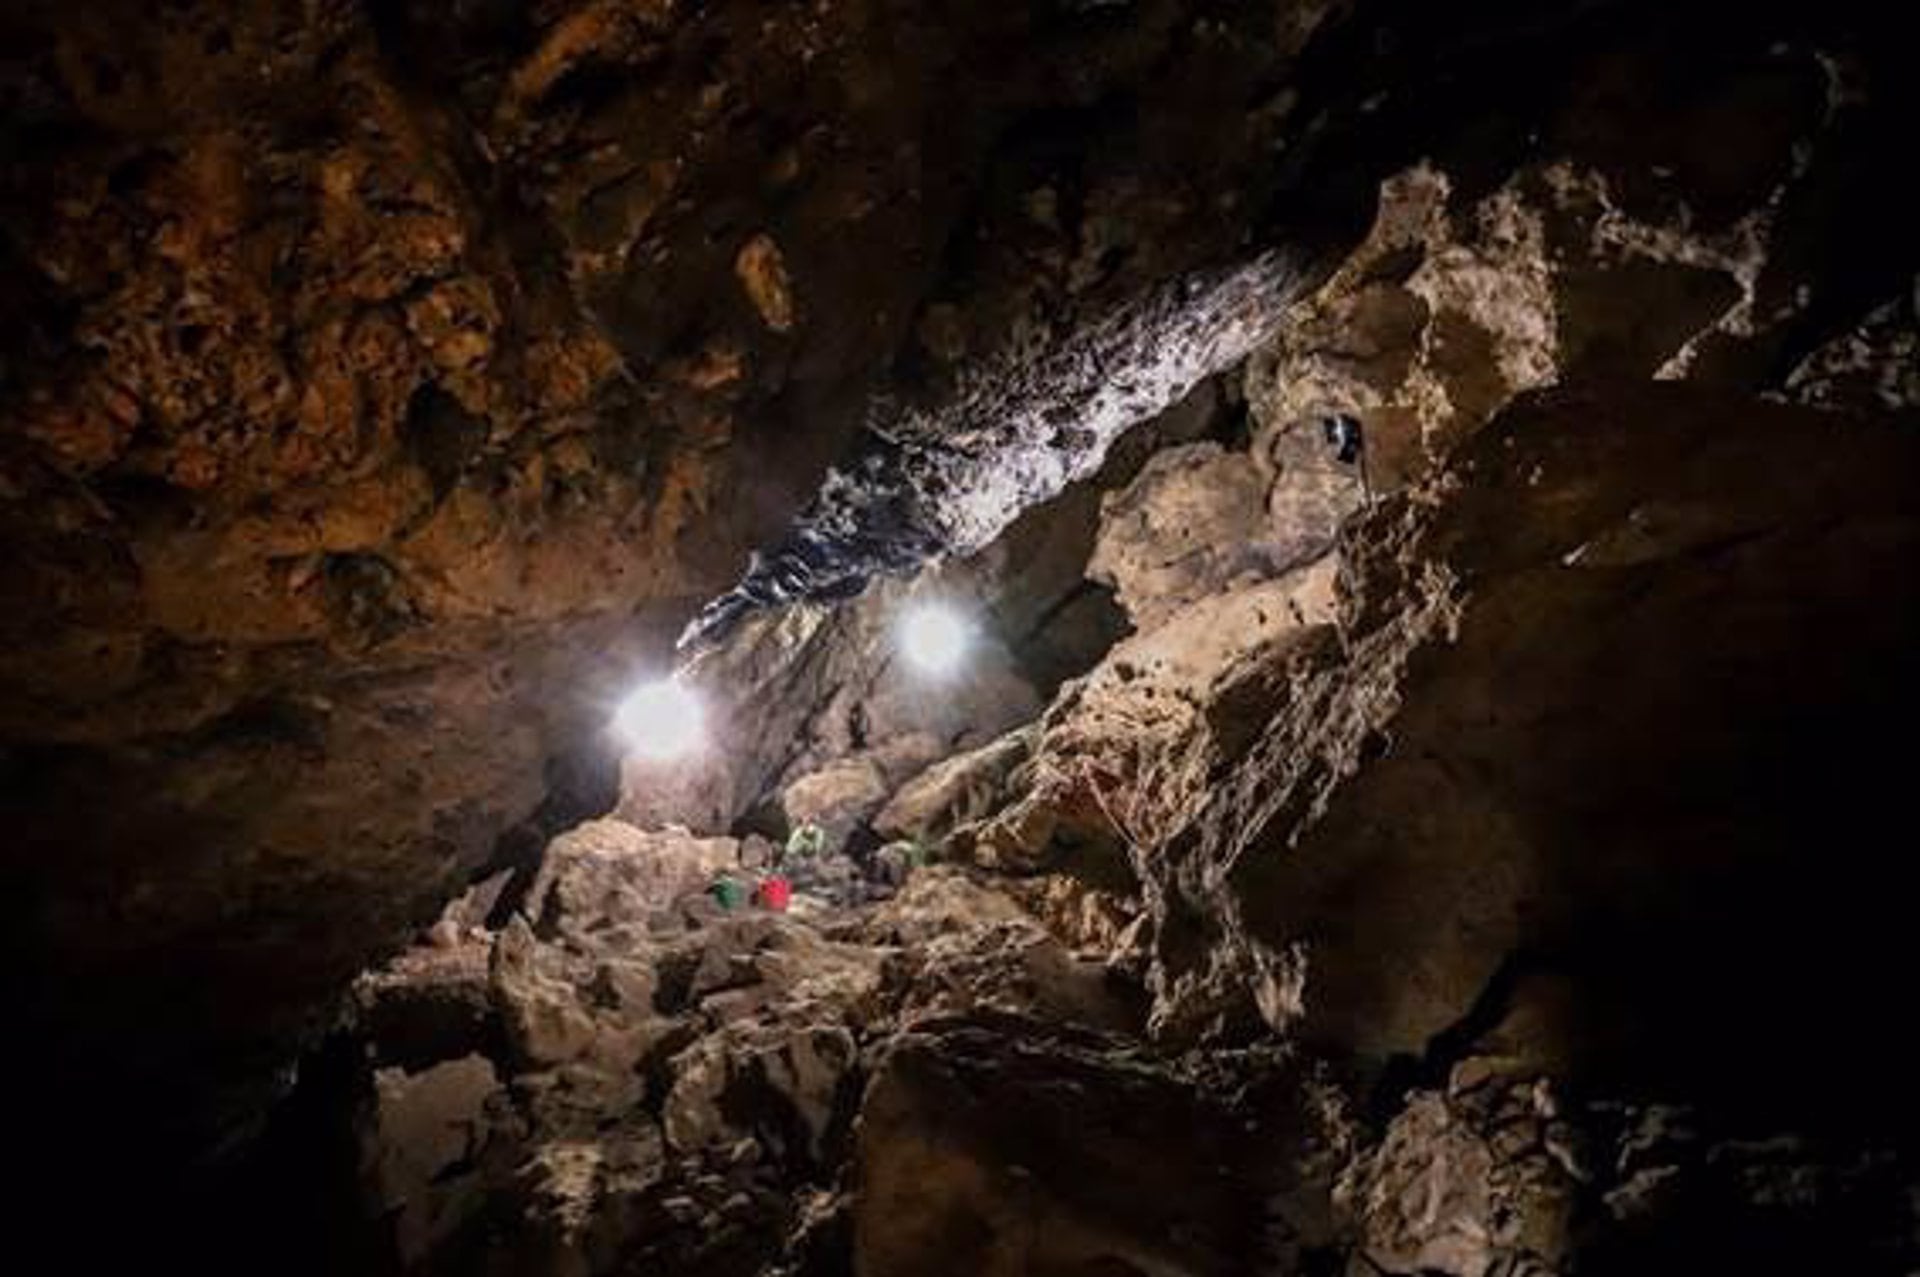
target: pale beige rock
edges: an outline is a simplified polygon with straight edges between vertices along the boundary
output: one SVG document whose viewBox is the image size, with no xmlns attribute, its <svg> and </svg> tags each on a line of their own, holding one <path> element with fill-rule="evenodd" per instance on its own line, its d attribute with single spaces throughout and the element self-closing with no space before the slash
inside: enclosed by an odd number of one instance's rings
<svg viewBox="0 0 1920 1277">
<path fill-rule="evenodd" d="M 738 1137 L 742 1126 L 729 1113 L 745 1103 L 759 1116 L 747 1119 L 759 1140 L 780 1141 L 785 1121 L 797 1121 L 803 1134 L 805 1155 L 817 1158 L 841 1098 L 842 1082 L 858 1058 L 857 1045 L 848 1029 L 830 1020 L 796 1023 L 777 1019 L 763 1022 L 742 1021 L 700 1041 L 670 1062 L 674 1080 L 665 1102 L 663 1125 L 668 1144 L 680 1152 L 696 1151 Z"/>
<path fill-rule="evenodd" d="M 870 758 L 853 757 L 808 774 L 788 784 L 780 793 L 780 806 L 790 829 L 806 823 L 816 825 L 824 832 L 828 848 L 842 848 L 849 834 L 887 800 L 889 790 L 883 770 Z"/>
<path fill-rule="evenodd" d="M 594 1044 L 597 1030 L 592 1016 L 580 1005 L 577 987 L 551 969 L 559 964 L 546 958 L 523 919 L 515 917 L 499 935 L 493 950 L 490 971 L 492 987 L 514 1047 L 528 1065 L 537 1067 L 565 1062 L 585 1054 Z"/>
<path fill-rule="evenodd" d="M 990 867 L 1030 869 L 1044 864 L 1066 844 L 1102 843 L 1149 847 L 1199 796 L 1198 782 L 1219 750 L 1244 734 L 1245 726 L 1214 708 L 1236 702 L 1228 693 L 1248 670 L 1263 667 L 1306 634 L 1332 621 L 1334 563 L 1326 558 L 1285 575 L 1196 600 L 1153 630 L 1124 639 L 1092 672 L 1068 687 L 1039 725 L 1031 756 L 1009 779 L 1010 803 L 959 828 L 948 844 L 956 853 Z"/>
<path fill-rule="evenodd" d="M 1111 586 L 1139 630 L 1151 630 L 1178 609 L 1199 598 L 1271 574 L 1287 564 L 1275 560 L 1282 549 L 1266 537 L 1268 482 L 1250 458 L 1209 443 L 1167 449 L 1155 455 L 1127 488 L 1103 499 L 1099 537 L 1086 570 L 1089 578 Z"/>
<path fill-rule="evenodd" d="M 1032 728 L 1023 728 L 975 749 L 940 761 L 901 786 L 872 821 L 876 832 L 887 838 L 913 837 L 931 845 L 957 826 L 986 815 L 1005 800 L 1005 788 L 1013 771 L 1028 758 L 1035 734 Z"/>
<path fill-rule="evenodd" d="M 738 843 L 731 838 L 698 838 L 681 831 L 647 832 L 619 820 L 598 820 L 579 826 L 550 842 L 540 871 L 528 895 L 526 910 L 535 919 L 552 914 L 571 932 L 583 933 L 611 925 L 644 923 L 650 913 L 667 908 L 682 896 L 704 890 L 716 876 L 738 864 Z"/>
<path fill-rule="evenodd" d="M 1501 1229 L 1493 1217 L 1493 1155 L 1479 1138 L 1452 1122 L 1441 1097 L 1429 1094 L 1417 1097 L 1397 1119 L 1371 1164 L 1356 1208 L 1365 1232 L 1364 1248 L 1370 1261 L 1389 1273 L 1441 1272 L 1456 1277 L 1482 1277 L 1489 1270 Z"/>
<path fill-rule="evenodd" d="M 380 1203 L 394 1215 L 395 1240 L 400 1255 L 410 1263 L 424 1256 L 481 1205 L 481 1190 L 473 1175 L 457 1176 L 450 1183 L 448 1173 L 459 1164 L 472 1161 L 491 1134 L 488 1104 L 500 1091 L 500 1081 L 490 1061 L 472 1054 L 410 1073 L 400 1068 L 376 1069 L 368 1139 L 372 1173 Z"/>
</svg>

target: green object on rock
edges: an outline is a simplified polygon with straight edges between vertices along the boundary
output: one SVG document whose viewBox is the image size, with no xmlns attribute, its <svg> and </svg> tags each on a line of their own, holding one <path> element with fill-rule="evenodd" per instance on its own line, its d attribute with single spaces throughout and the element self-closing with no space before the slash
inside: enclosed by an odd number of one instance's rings
<svg viewBox="0 0 1920 1277">
<path fill-rule="evenodd" d="M 786 849 L 787 854 L 805 858 L 820 854 L 824 850 L 826 841 L 825 832 L 817 823 L 805 822 L 795 827 L 787 838 Z"/>
<path fill-rule="evenodd" d="M 912 873 L 927 862 L 927 851 L 916 839 L 901 839 L 886 844 L 875 854 L 869 875 L 883 883 L 896 887 L 902 885 Z"/>
<path fill-rule="evenodd" d="M 734 879 L 723 877 L 714 881 L 710 888 L 711 895 L 722 909 L 730 911 L 737 909 L 744 905 L 747 899 L 747 890 L 744 884 Z"/>
<path fill-rule="evenodd" d="M 896 861 L 908 868 L 918 868 L 924 866 L 930 858 L 927 849 L 917 838 L 902 838 L 888 843 L 881 848 L 880 855 Z"/>
</svg>

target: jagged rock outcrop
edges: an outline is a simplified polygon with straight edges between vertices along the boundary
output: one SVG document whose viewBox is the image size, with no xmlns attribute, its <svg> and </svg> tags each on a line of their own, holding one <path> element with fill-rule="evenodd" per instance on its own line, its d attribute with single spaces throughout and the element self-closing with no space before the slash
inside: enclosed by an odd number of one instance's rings
<svg viewBox="0 0 1920 1277">
<path fill-rule="evenodd" d="M 1355 1221 L 1357 1250 L 1372 1271 L 1480 1277 L 1497 1273 L 1538 1274 L 1569 1270 L 1615 1274 L 1682 1271 L 1731 1263 L 1747 1271 L 1792 1273 L 1809 1267 L 1864 1272 L 1897 1271 L 1911 1248 L 1910 1172 L 1884 1147 L 1817 1136 L 1743 1136 L 1694 1111 L 1670 1106 L 1571 1099 L 1547 1079 L 1520 1077 L 1468 1060 L 1444 1088 L 1414 1093 L 1378 1142 L 1350 1163 L 1335 1193 L 1340 1214 Z"/>
<path fill-rule="evenodd" d="M 945 599 L 957 608 L 984 611 L 992 580 L 978 573 L 959 571 L 908 584 L 890 583 L 837 610 L 808 604 L 753 619 L 730 644 L 688 667 L 682 676 L 705 695 L 712 747 L 667 765 L 633 758 L 623 769 L 621 812 L 640 825 L 670 822 L 705 831 L 724 831 L 771 794 L 773 833 L 782 838 L 797 824 L 812 820 L 832 826 L 836 844 L 867 818 L 897 785 L 953 750 L 990 738 L 1031 715 L 1040 703 L 1012 649 L 987 630 L 973 637 L 965 667 L 939 679 L 918 673 L 898 656 L 895 634 L 899 613 L 919 596 Z"/>
<path fill-rule="evenodd" d="M 1453 102 L 1408 67 L 1354 109 L 1394 122 L 1404 154 L 1427 159 L 1389 179 L 1374 235 L 1338 269 L 1334 285 L 1282 320 L 1276 308 L 1316 288 L 1347 246 L 1298 210 L 1281 232 L 1295 249 L 1275 278 L 1250 293 L 1274 303 L 1251 328 L 1275 334 L 1254 381 L 1268 420 L 1291 424 L 1348 415 L 1370 426 L 1385 486 L 1432 460 L 1516 393 L 1570 375 L 1680 376 L 1732 385 L 1774 384 L 1878 305 L 1906 304 L 1914 251 L 1895 230 L 1894 209 L 1910 206 L 1874 180 L 1867 150 L 1888 140 L 1910 98 L 1864 26 L 1764 40 L 1723 39 L 1711 11 L 1673 16 L 1664 40 L 1645 44 L 1601 38 L 1567 59 L 1563 81 L 1543 85 L 1518 66 L 1477 65 L 1459 46 L 1446 48 L 1439 79 L 1483 77 L 1465 92 L 1485 114 L 1458 135 Z M 1113 406 L 1166 378 L 1097 377 L 1098 396 L 1084 387 L 1086 367 L 1204 364 L 1192 335 L 1238 331 L 1224 314 L 1202 324 L 1194 311 L 1162 338 L 1158 361 L 1121 358 L 1128 332 L 1155 328 L 1153 304 L 1094 332 L 1087 348 L 1061 347 L 1043 379 L 1070 387 L 1047 412 L 1032 411 L 1023 368 L 988 377 L 936 414 L 883 423 L 855 463 L 828 482 L 792 532 L 688 633 L 720 632 L 746 611 L 795 599 L 838 597 L 875 573 L 903 573 L 933 555 L 971 550 L 1005 522 L 1007 507 L 1051 493 L 1113 434 Z M 1761 121 L 1730 145 L 1725 135 L 1734 119 Z M 1351 173 L 1312 175 L 1333 188 L 1351 183 Z M 1221 290 L 1209 281 L 1192 290 L 1205 300 Z M 1471 45 L 1470 21 L 1450 39 Z"/>
<path fill-rule="evenodd" d="M 929 1024 L 891 1042 L 861 1105 L 853 1174 L 852 1238 L 855 1272 L 996 1275 L 1145 1272 L 1218 1273 L 1255 1271 L 1269 1260 L 1263 1190 L 1272 1168 L 1258 1150 L 1278 1144 L 1299 1147 L 1287 1107 L 1211 1093 L 1174 1069 L 1132 1057 L 1111 1040 L 1047 1029 L 1024 1020 Z"/>
<path fill-rule="evenodd" d="M 1136 627 L 1148 631 L 1190 604 L 1235 585 L 1270 576 L 1295 561 L 1321 557 L 1326 544 L 1306 546 L 1302 552 L 1269 536 L 1266 478 L 1246 454 L 1228 451 L 1217 444 L 1198 444 L 1157 454 L 1124 492 L 1112 494 L 1103 505 L 1101 534 L 1086 570 L 1090 578 L 1110 585 Z M 1338 522 L 1330 519 L 1322 531 L 1328 543 Z"/>
<path fill-rule="evenodd" d="M 1905 300 L 1872 311 L 1857 331 L 1809 353 L 1809 321 L 1857 286 L 1808 249 L 1839 216 L 1830 185 L 1849 182 L 1862 102 L 1831 59 L 1777 49 L 1773 66 L 1722 92 L 1783 102 L 1771 138 L 1715 161 L 1716 183 L 1683 207 L 1574 151 L 1489 183 L 1459 212 L 1450 179 L 1428 166 L 1386 183 L 1374 235 L 1247 372 L 1254 431 L 1248 451 L 1166 453 L 1110 511 L 1106 560 L 1142 627 L 1028 728 L 926 774 L 879 817 L 988 866 L 1049 874 L 1065 899 L 1100 900 L 1124 924 L 1106 932 L 1119 969 L 1142 972 L 1160 1036 L 1234 1041 L 1268 1026 L 1341 1061 L 1382 1108 L 1335 1209 L 1372 1271 L 1637 1271 L 1708 1262 L 1716 1229 L 1741 1233 L 1743 1263 L 1783 1273 L 1823 1252 L 1863 1271 L 1896 1272 L 1908 1254 L 1911 1106 L 1897 1095 L 1895 1029 L 1874 1009 L 1898 997 L 1900 870 L 1879 854 L 1875 829 L 1899 823 L 1889 760 L 1867 744 L 1916 703 L 1913 640 L 1914 442 L 1901 432 Z M 1340 524 L 1338 595 L 1276 642 L 1219 621 L 1272 567 L 1219 557 L 1206 520 L 1227 520 L 1247 547 L 1275 537 L 1270 510 Z M 1610 1167 L 1586 1159 L 1665 1104 L 1684 1104 L 1718 1152 L 1640 1175 L 1625 1150 Z M 1491 1049 L 1504 1083 L 1486 1091 L 1400 1090 Z M 1190 662 L 1157 687 L 1130 656 L 1161 633 Z M 1329 462 L 1329 422 L 1358 421 L 1367 444 L 1355 472 Z M 1765 405 L 1762 394 L 1868 414 L 1830 417 Z M 1899 253 L 1878 286 L 1905 295 Z M 1865 1055 L 1842 1064 L 1823 1045 L 1844 1039 Z"/>
<path fill-rule="evenodd" d="M 1902 300 L 1872 311 L 1858 332 L 1808 354 L 1810 326 L 1864 286 L 1816 247 L 1857 217 L 1861 233 L 1880 234 L 1878 216 L 1840 193 L 1865 191 L 1859 148 L 1902 92 L 1882 75 L 1869 93 L 1866 52 L 1783 45 L 1725 60 L 1719 77 L 1685 76 L 1665 50 L 1599 57 L 1563 90 L 1567 105 L 1513 170 L 1456 177 L 1430 161 L 1385 181 L 1372 233 L 1246 369 L 1251 435 L 1245 450 L 1165 453 L 1111 506 L 1094 569 L 1119 583 L 1140 630 L 1053 704 L 1039 725 L 908 787 L 881 823 L 947 837 L 959 853 L 1029 870 L 1075 863 L 1090 886 L 1124 905 L 1130 891 L 1109 881 L 1116 843 L 1155 848 L 1177 834 L 1275 712 L 1296 699 L 1303 732 L 1314 715 L 1337 712 L 1299 673 L 1344 652 L 1352 637 L 1327 629 L 1332 603 L 1310 588 L 1283 613 L 1245 605 L 1332 570 L 1334 533 L 1358 509 L 1413 484 L 1432 502 L 1451 492 L 1434 471 L 1520 393 L 1546 385 L 1681 379 L 1838 405 L 1899 406 Z M 1162 1009 L 1205 1024 L 1223 1003 L 1244 1002 L 1249 978 L 1276 1017 L 1294 1014 L 1298 980 L 1231 930 L 1209 942 L 1202 926 L 1196 952 L 1232 959 L 1217 967 L 1193 954 Z M 1730 152 L 1714 141 L 1714 121 L 1755 102 L 1769 105 L 1769 126 Z M 1578 107 L 1635 75 L 1650 87 L 1632 111 L 1585 117 Z M 1903 250 L 1891 247 L 1878 287 L 1904 299 Z M 1657 167 L 1637 168 L 1642 129 L 1662 120 Z M 1346 460 L 1334 440 L 1348 422 L 1363 444 Z M 1364 683 L 1377 673 L 1348 662 L 1339 676 Z M 1155 925 L 1185 935 L 1192 927 L 1164 913 Z M 1373 694 L 1388 696 L 1396 673 L 1383 668 Z M 1352 754 L 1312 783 L 1325 785 L 1351 765 Z"/>
<path fill-rule="evenodd" d="M 869 2 L 771 15 L 755 5 L 547 1 L 529 4 L 64 5 L 27 0 L 0 18 L 0 539 L 0 800 L 16 837 L 5 866 L 12 970 L 51 1054 L 31 1082 L 129 1102 L 101 1128 L 162 1117 L 161 1162 L 253 1127 L 302 1032 L 353 970 L 402 937 L 492 854 L 521 855 L 555 827 L 608 806 L 613 766 L 600 729 L 629 677 L 795 508 L 856 430 L 873 389 L 938 400 L 955 370 L 1014 339 L 1035 350 L 1147 289 L 1238 250 L 1259 205 L 1213 195 L 1257 183 L 1278 114 L 1246 130 L 1195 129 L 1186 112 L 1270 99 L 1266 78 L 1308 43 L 1327 8 L 1306 5 L 1277 42 L 1263 13 L 1215 27 L 1193 6 L 912 10 Z M 1142 93 L 1170 107 L 1112 120 L 1100 105 Z"/>
<path fill-rule="evenodd" d="M 1134 846 L 1152 1024 L 1160 1035 L 1237 1037 L 1258 1017 L 1348 1069 L 1397 1114 L 1351 1169 L 1345 1208 L 1374 1267 L 1386 1272 L 1635 1271 L 1634 1265 L 1699 1262 L 1721 1226 L 1761 1239 L 1741 1252 L 1763 1271 L 1789 1271 L 1812 1249 L 1847 1252 L 1861 1271 L 1897 1271 L 1913 1167 L 1899 1155 L 1915 1118 L 1896 1081 L 1899 1030 L 1878 1010 L 1899 998 L 1901 867 L 1885 858 L 1878 831 L 1898 822 L 1894 761 L 1871 744 L 1920 697 L 1912 644 L 1919 615 L 1901 567 L 1920 545 L 1919 440 L 1893 420 L 1834 417 L 1686 387 L 1645 383 L 1523 397 L 1426 481 L 1372 508 L 1343 535 L 1339 608 L 1317 629 L 1263 654 L 1253 732 L 1176 786 L 1173 822 Z M 1626 1171 L 1573 1162 L 1555 1148 L 1604 1138 L 1621 1113 L 1658 1103 L 1687 1105 L 1723 1145 L 1673 1199 Z M 1426 1092 L 1400 1107 L 1399 1086 L 1478 1056 L 1508 1083 L 1468 1102 Z M 1573 1089 L 1579 1114 L 1543 1109 L 1537 1145 L 1479 1103 L 1521 1103 L 1532 1085 Z M 1056 842 L 1040 849 L 1055 870 L 1072 876 L 1079 862 Z"/>
<path fill-rule="evenodd" d="M 954 399 L 935 411 L 875 422 L 855 461 L 832 472 L 786 539 L 755 559 L 740 583 L 704 608 L 679 640 L 693 652 L 722 641 L 748 614 L 794 602 L 825 602 L 854 596 L 876 577 L 907 575 L 940 556 L 963 556 L 986 547 L 1027 507 L 1051 499 L 1071 483 L 1097 473 L 1119 435 L 1178 403 L 1204 381 L 1236 365 L 1273 335 L 1291 302 L 1314 282 L 1318 267 L 1301 251 L 1268 250 L 1243 265 L 1179 279 L 1089 325 L 1084 333 L 1042 352 L 977 372 Z"/>
<path fill-rule="evenodd" d="M 1920 296 L 1920 280 L 1917 276 L 1915 291 L 1900 301 L 1887 303 L 1868 314 L 1857 328 L 1839 336 L 1808 355 L 1786 380 L 1786 394 L 1792 399 L 1812 406 L 1865 412 L 1880 411 L 1913 412 L 1920 408 L 1920 384 L 1916 384 L 1916 369 L 1920 367 L 1920 334 L 1915 325 L 1916 296 Z"/>
<path fill-rule="evenodd" d="M 1888 937 L 1869 924 L 1885 870 L 1869 836 L 1877 762 L 1851 742 L 1915 694 L 1915 671 L 1904 653 L 1916 612 L 1896 569 L 1918 534 L 1913 437 L 1879 421 L 1838 419 L 1669 387 L 1561 392 L 1522 403 L 1464 451 L 1434 487 L 1373 511 L 1350 545 L 1336 693 L 1315 694 L 1332 673 L 1298 672 L 1312 718 L 1284 707 L 1244 762 L 1218 781 L 1189 837 L 1166 849 L 1188 891 L 1210 882 L 1243 901 L 1246 928 L 1264 944 L 1303 944 L 1312 987 L 1302 1028 L 1371 1053 L 1416 1052 L 1470 1009 L 1503 963 L 1568 965 L 1597 1034 L 1574 1053 L 1584 1066 L 1604 1059 L 1607 1015 L 1695 1044 L 1675 1054 L 1700 1070 L 1759 1006 L 1730 988 L 1808 989 L 1813 967 L 1871 971 Z M 1801 883 L 1817 863 L 1844 865 L 1844 905 Z M 1822 950 L 1788 960 L 1771 938 L 1791 924 Z M 1354 891 L 1378 888 L 1404 901 L 1356 911 Z M 1315 920 L 1325 899 L 1339 901 L 1338 941 Z M 1322 861 L 1319 838 L 1355 839 Z"/>
<path fill-rule="evenodd" d="M 1573 2 L 754 6 L 638 0 L 70 6 L 25 0 L 0 20 L 0 889 L 33 1219 L 68 1245 L 233 1246 L 250 1272 L 289 1260 L 282 1235 L 344 1240 L 293 1262 L 345 1271 L 1152 1272 L 1907 1271 L 1916 1131 L 1891 1022 L 1904 969 L 1897 732 L 1913 710 L 1914 197 L 1897 178 L 1916 105 L 1901 7 Z M 682 672 L 714 695 L 715 749 L 677 771 L 614 756 L 605 720 L 752 544 L 773 545 Z M 981 638 L 963 678 L 935 687 L 901 677 L 887 627 L 904 598 L 937 587 L 975 605 Z M 819 828 L 829 854 L 792 876 L 794 908 L 730 912 L 707 888 L 766 876 L 791 830 Z M 247 1145 L 271 1116 L 284 1179 L 208 1176 L 198 1153 Z M 977 559 L 851 596 L 869 578 L 998 538 Z M 290 1067 L 335 995 L 368 963 L 326 1048 Z M 319 1182 L 351 1136 L 361 1197 Z M 1150 439 L 1122 433 L 1201 382 Z"/>
<path fill-rule="evenodd" d="M 1011 898 L 945 868 L 919 870 L 887 901 L 851 910 L 802 893 L 789 912 L 723 908 L 707 892 L 714 878 L 740 869 L 737 844 L 598 821 L 555 840 L 526 903 L 498 928 L 436 927 L 428 943 L 361 979 L 346 1033 L 364 1061 L 343 1094 L 363 1111 L 361 1181 L 381 1235 L 372 1249 L 410 1268 L 440 1272 L 471 1262 L 546 1272 L 604 1272 L 649 1259 L 685 1272 L 750 1272 L 803 1251 L 827 1216 L 845 1217 L 851 1176 L 881 1175 L 916 1136 L 892 1126 L 926 1042 L 983 1040 L 988 1051 L 1018 1023 L 1038 1034 L 1022 1051 L 1031 1068 L 1096 1069 L 1136 1087 L 1155 1075 L 1114 1055 L 1140 1011 L 1095 961 L 1076 960 Z M 879 1230 L 917 1226 L 903 1211 L 851 1221 L 864 1272 L 925 1272 Z M 1204 1102 L 1169 1073 L 1153 1109 L 1178 1123 L 1180 1106 Z M 1092 1103 L 1128 1103 L 1082 1081 Z"/>
</svg>

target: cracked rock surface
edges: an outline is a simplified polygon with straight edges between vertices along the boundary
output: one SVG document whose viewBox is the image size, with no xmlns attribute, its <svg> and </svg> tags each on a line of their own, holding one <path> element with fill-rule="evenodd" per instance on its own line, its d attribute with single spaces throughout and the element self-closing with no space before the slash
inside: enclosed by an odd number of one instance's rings
<svg viewBox="0 0 1920 1277">
<path fill-rule="evenodd" d="M 534 3 L 62 4 L 25 0 L 0 23 L 0 803 L 18 836 L 4 863 L 9 966 L 46 1054 L 22 1065 L 33 1083 L 127 1106 L 100 1126 L 159 1121 L 154 1158 L 197 1157 L 250 1131 L 343 980 L 426 921 L 469 874 L 611 805 L 617 763 L 600 729 L 637 667 L 665 662 L 672 635 L 790 515 L 855 434 L 873 394 L 937 402 L 972 364 L 1010 345 L 1041 351 L 1169 281 L 1235 256 L 1257 215 L 1266 144 L 1284 126 L 1271 81 L 1308 44 L 1330 7 L 1304 4 L 1280 32 L 1263 12 L 1210 16 L 1205 5 L 959 7 L 538 0 Z"/>
<path fill-rule="evenodd" d="M 420 1271 L 618 1271 L 648 1261 L 688 1272 L 814 1271 L 828 1249 L 872 1272 L 928 1272 L 916 1229 L 938 1232 L 978 1210 L 990 1218 L 977 1253 L 954 1252 L 950 1271 L 1031 1272 L 1034 1228 L 1057 1250 L 1101 1249 L 1103 1231 L 1124 1224 L 1141 1248 L 1230 1255 L 1253 1226 L 1253 1197 L 1210 1160 L 1246 1146 L 1228 1105 L 1210 1100 L 1128 1034 L 1139 1013 L 1097 960 L 1077 959 L 1011 898 L 948 867 L 921 868 L 882 901 L 852 910 L 802 890 L 789 911 L 722 908 L 708 891 L 714 876 L 739 869 L 740 844 L 599 821 L 557 839 L 525 904 L 496 930 L 461 924 L 458 905 L 425 945 L 360 980 L 343 1033 L 354 1049 L 348 1104 L 362 1114 L 358 1178 L 378 1227 L 366 1253 Z M 1140 1202 L 1193 1220 L 1199 1235 L 1169 1243 L 1162 1223 L 1133 1218 L 1096 1183 L 1102 1157 L 1124 1163 L 1196 1119 L 1217 1125 L 1216 1148 L 1194 1146 L 1188 1156 L 1218 1182 L 1217 1205 L 1181 1205 L 1143 1184 Z M 1080 1127 L 1106 1128 L 1119 1111 L 1136 1130 L 1089 1164 L 1083 1203 L 1034 1201 L 1004 1164 L 1008 1139 L 1032 1142 L 1030 1161 Z M 463 1007 L 423 1044 L 430 1008 Z M 1058 1112 L 1063 1087 L 1090 1109 Z M 948 1196 L 968 1184 L 978 1203 Z M 1169 1123 L 1161 1137 L 1139 1123 Z"/>
<path fill-rule="evenodd" d="M 1920 1115 L 1910 1094 L 1906 735 L 1920 705 L 1920 464 L 1911 16 L 1900 5 L 1342 0 L 947 3 L 550 0 L 19 3 L 0 15 L 0 922 L 24 1232 L 71 1269 L 769 1277 L 1369 1277 L 1920 1271 Z M 636 680 L 673 670 L 706 701 L 709 739 L 670 763 L 624 750 L 608 721 Z M 931 598 L 972 626 L 963 666 L 935 680 L 897 652 L 900 615 Z"/>
</svg>

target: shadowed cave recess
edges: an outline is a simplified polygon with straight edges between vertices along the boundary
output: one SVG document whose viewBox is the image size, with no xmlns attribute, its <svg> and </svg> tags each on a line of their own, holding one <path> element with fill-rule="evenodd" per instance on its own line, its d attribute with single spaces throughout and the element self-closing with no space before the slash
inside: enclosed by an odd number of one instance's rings
<svg viewBox="0 0 1920 1277">
<path fill-rule="evenodd" d="M 1507 1277 L 1920 1272 L 1909 744 L 1920 700 L 1920 201 L 1910 177 L 1916 21 L 1900 4 L 1606 0 L 101 0 L 0 5 L 0 882 L 13 1244 L 22 1270 L 569 1277 Z"/>
</svg>

